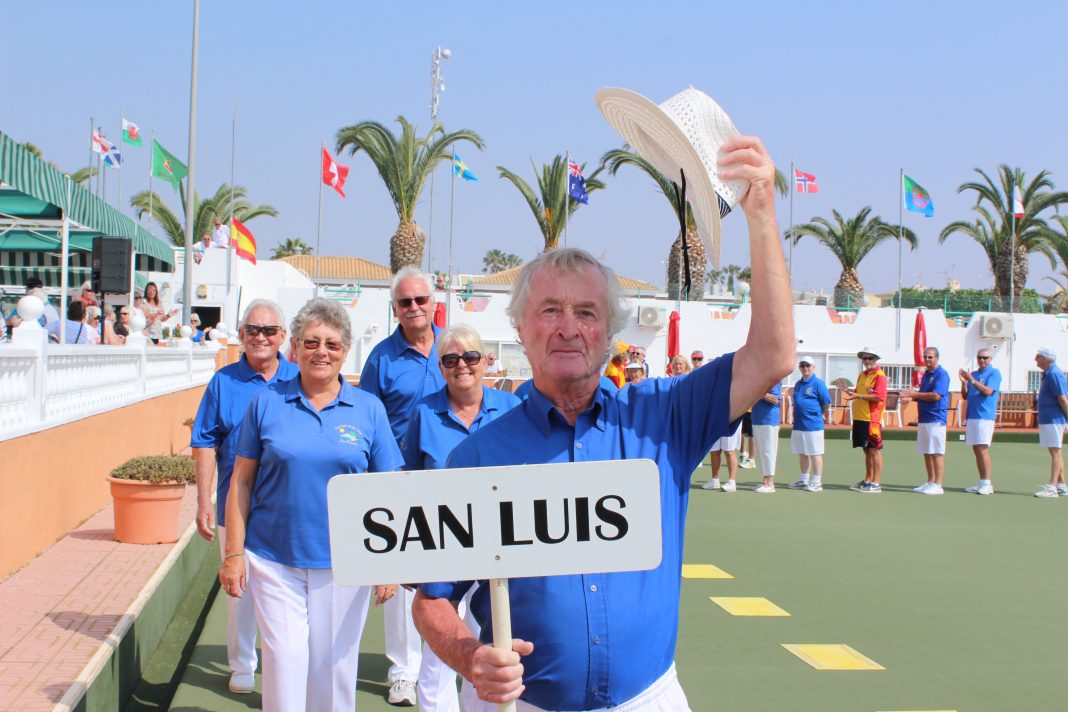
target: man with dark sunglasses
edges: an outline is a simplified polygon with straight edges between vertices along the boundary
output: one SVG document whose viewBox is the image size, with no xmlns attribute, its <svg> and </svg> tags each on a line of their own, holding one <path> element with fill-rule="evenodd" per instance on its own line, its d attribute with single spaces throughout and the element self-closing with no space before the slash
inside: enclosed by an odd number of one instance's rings
<svg viewBox="0 0 1068 712">
<path fill-rule="evenodd" d="M 391 301 L 398 325 L 392 334 L 373 349 L 360 375 L 359 388 L 379 398 L 385 406 L 393 433 L 399 445 L 403 442 L 415 404 L 424 397 L 441 390 L 446 384 L 439 367 L 435 341 L 440 330 L 432 323 L 435 306 L 433 277 L 409 265 L 397 272 L 391 286 Z M 414 593 L 402 588 L 384 606 L 386 654 L 392 662 L 388 675 L 391 687 L 386 700 L 393 705 L 416 705 L 416 687 L 421 661 L 422 641 L 412 621 L 411 608 Z"/>
<path fill-rule="evenodd" d="M 863 369 L 857 380 L 856 388 L 844 388 L 845 398 L 852 402 L 852 417 L 853 421 L 852 444 L 854 448 L 863 448 L 865 459 L 865 478 L 849 488 L 855 491 L 870 494 L 881 493 L 882 452 L 881 419 L 885 403 L 887 390 L 887 377 L 878 364 L 879 356 L 867 346 L 856 354 L 862 362 Z"/>
<path fill-rule="evenodd" d="M 983 347 L 976 353 L 977 370 L 970 372 L 960 368 L 959 375 L 962 384 L 961 397 L 967 401 L 966 416 L 966 443 L 972 446 L 980 479 L 976 485 L 965 488 L 965 492 L 986 495 L 993 494 L 991 457 L 989 448 L 992 441 L 998 400 L 1002 378 L 1000 371 L 992 365 L 992 350 Z"/>
</svg>

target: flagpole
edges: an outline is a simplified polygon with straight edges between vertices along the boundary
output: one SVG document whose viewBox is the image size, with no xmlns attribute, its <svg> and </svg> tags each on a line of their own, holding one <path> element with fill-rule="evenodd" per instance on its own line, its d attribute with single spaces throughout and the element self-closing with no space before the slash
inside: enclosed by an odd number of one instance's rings
<svg viewBox="0 0 1068 712">
<path fill-rule="evenodd" d="M 95 120 L 92 116 L 90 119 L 90 148 L 88 168 L 89 173 L 86 179 L 87 185 L 91 194 L 93 185 L 92 176 L 92 172 L 94 151 L 93 148 L 94 144 L 93 137 L 95 133 Z"/>
<path fill-rule="evenodd" d="M 150 161 L 149 188 L 149 221 L 153 218 L 154 197 L 153 190 L 153 171 L 155 156 L 155 150 L 154 127 L 150 131 L 151 135 L 153 155 Z"/>
<path fill-rule="evenodd" d="M 904 204 L 903 183 L 903 168 L 899 168 L 899 230 L 898 281 L 897 300 L 895 342 L 895 350 L 899 350 L 901 342 L 901 318 L 903 251 L 902 243 L 903 241 L 903 208 Z"/>
<path fill-rule="evenodd" d="M 563 205 L 564 219 L 564 248 L 568 246 L 569 193 L 570 171 L 570 156 L 568 151 L 565 151 L 565 180 L 563 184 L 564 192 L 564 201 Z"/>
<path fill-rule="evenodd" d="M 322 172 L 322 156 L 320 153 L 319 187 L 318 210 L 318 217 L 316 243 L 315 296 L 318 297 L 319 291 L 319 281 L 321 278 L 321 233 L 322 211 L 323 177 Z M 325 151 L 325 141 L 321 141 L 321 148 Z"/>
<path fill-rule="evenodd" d="M 120 163 L 119 168 L 120 171 L 119 176 L 119 183 L 117 201 L 118 210 L 122 213 L 123 211 L 122 203 L 123 183 L 123 177 L 121 163 Z M 123 132 L 122 131 L 122 120 L 124 117 L 123 111 L 120 107 L 120 129 L 119 136 L 121 145 Z M 120 160 L 121 162 L 121 150 L 120 152 Z"/>
<path fill-rule="evenodd" d="M 236 97 L 234 97 L 232 111 L 232 133 L 230 187 L 230 218 L 229 223 L 232 237 L 234 213 L 234 189 L 235 173 L 236 151 Z M 229 298 L 231 290 L 232 256 L 234 249 L 232 239 L 227 241 L 228 246 L 226 258 L 226 268 L 227 272 L 226 281 L 226 289 L 227 305 L 229 305 Z"/>
<path fill-rule="evenodd" d="M 428 220 L 426 249 L 427 251 L 427 273 L 432 275 L 432 241 L 433 219 L 434 197 L 435 171 L 431 171 L 430 199 L 429 216 Z"/>
<path fill-rule="evenodd" d="M 796 191 L 796 176 L 794 162 L 790 163 L 790 174 L 789 181 L 794 181 L 794 185 L 790 187 L 790 221 L 789 238 L 790 242 L 789 249 L 789 278 L 792 292 L 793 288 L 793 266 L 794 236 L 793 232 L 794 228 L 794 194 Z"/>
<path fill-rule="evenodd" d="M 453 152 L 453 160 L 451 184 L 450 211 L 450 221 L 449 242 L 448 259 L 449 269 L 446 287 L 447 312 L 446 319 L 447 325 L 451 323 L 451 316 L 452 300 L 451 300 L 453 273 L 453 247 L 454 225 L 455 196 L 456 170 L 456 161 L 455 152 Z"/>
<path fill-rule="evenodd" d="M 102 198 L 105 203 L 107 202 L 106 183 L 106 173 L 104 170 L 107 166 L 103 162 L 103 156 L 101 159 L 101 172 L 103 180 L 103 187 Z"/>
<path fill-rule="evenodd" d="M 1015 213 L 1016 209 L 1014 204 L 1015 198 L 1015 177 L 1009 199 L 1011 218 L 1011 243 L 1010 266 L 1010 291 L 1009 310 L 1010 316 L 1014 311 L 1014 304 L 1015 292 L 1014 283 L 1015 261 L 1016 224 Z"/>
<path fill-rule="evenodd" d="M 66 321 L 69 281 L 69 217 L 71 202 L 71 188 L 72 182 L 69 176 L 67 176 L 66 204 L 64 209 L 61 230 L 61 257 L 62 267 L 61 271 L 60 318 L 60 325 L 59 329 L 60 343 L 65 343 L 66 331 Z"/>
<path fill-rule="evenodd" d="M 194 239 L 193 230 L 193 207 L 195 193 L 196 131 L 196 108 L 198 53 L 199 0 L 194 0 L 193 7 L 192 57 L 191 66 L 189 132 L 187 186 L 185 218 L 184 271 L 182 318 L 182 324 L 189 324 L 192 302 L 192 243 Z"/>
</svg>

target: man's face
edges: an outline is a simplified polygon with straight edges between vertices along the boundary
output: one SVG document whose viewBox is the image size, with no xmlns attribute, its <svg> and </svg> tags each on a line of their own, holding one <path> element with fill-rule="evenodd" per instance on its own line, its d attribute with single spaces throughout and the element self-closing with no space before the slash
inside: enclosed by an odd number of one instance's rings
<svg viewBox="0 0 1068 712">
<path fill-rule="evenodd" d="M 1053 360 L 1041 355 L 1036 355 L 1035 360 L 1036 364 L 1041 371 L 1046 371 L 1054 361 Z"/>
<path fill-rule="evenodd" d="M 395 296 L 394 309 L 403 330 L 406 334 L 416 334 L 431 329 L 433 311 L 435 306 L 433 294 L 429 293 L 425 281 L 417 277 L 413 277 L 402 280 L 398 285 Z M 421 306 L 418 301 L 425 301 Z"/>
<path fill-rule="evenodd" d="M 934 370 L 938 365 L 938 356 L 933 350 L 926 350 L 923 357 L 924 363 L 927 370 Z"/>
<path fill-rule="evenodd" d="M 625 372 L 625 383 L 637 383 L 645 380 L 645 373 L 643 368 L 628 368 Z"/>
<path fill-rule="evenodd" d="M 265 360 L 276 357 L 281 346 L 286 336 L 284 325 L 279 324 L 277 315 L 274 310 L 266 307 L 259 307 L 250 313 L 241 329 L 240 336 L 246 357 L 255 360 Z M 259 327 L 267 327 L 274 332 L 271 336 L 263 332 Z"/>
<path fill-rule="evenodd" d="M 985 368 L 985 367 L 990 365 L 992 358 L 991 352 L 981 351 L 976 356 L 977 365 L 979 369 Z"/>
<path fill-rule="evenodd" d="M 215 218 L 214 221 L 214 226 L 217 228 L 221 226 L 221 221 L 219 218 Z"/>
<path fill-rule="evenodd" d="M 645 363 L 645 352 L 644 348 L 638 347 L 629 351 L 629 353 L 631 362 L 638 363 Z"/>
<path fill-rule="evenodd" d="M 799 371 L 803 379 L 807 379 L 811 377 L 814 372 L 814 368 L 812 364 L 804 363 L 799 363 Z"/>
<path fill-rule="evenodd" d="M 576 273 L 558 273 L 544 268 L 537 271 L 531 279 L 529 299 L 525 307 L 518 330 L 536 379 L 544 379 L 549 387 L 587 379 L 600 372 L 608 347 L 608 316 L 605 302 L 606 284 L 600 271 L 590 265 Z"/>
<path fill-rule="evenodd" d="M 873 356 L 865 355 L 860 357 L 865 371 L 873 371 L 877 366 L 877 359 Z"/>
</svg>

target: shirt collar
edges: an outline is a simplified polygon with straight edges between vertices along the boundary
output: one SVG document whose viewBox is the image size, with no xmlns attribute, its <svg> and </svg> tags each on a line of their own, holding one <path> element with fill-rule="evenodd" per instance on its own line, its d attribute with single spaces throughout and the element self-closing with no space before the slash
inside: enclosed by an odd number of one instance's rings
<svg viewBox="0 0 1068 712">
<path fill-rule="evenodd" d="M 536 388 L 533 384 L 523 405 L 529 419 L 542 431 L 543 435 L 548 436 L 551 429 L 550 414 L 555 410 L 555 406 Z M 594 392 L 591 406 L 581 413 L 580 417 L 588 415 L 593 419 L 593 426 L 603 431 L 605 430 L 604 416 L 606 403 L 609 396 L 599 385 Z M 562 415 L 558 413 L 558 417 L 562 419 Z"/>
<path fill-rule="evenodd" d="M 398 324 L 390 338 L 392 341 L 393 350 L 396 355 L 400 355 L 406 350 L 410 349 L 419 353 L 407 340 L 404 335 L 400 324 Z M 431 325 L 434 338 L 434 344 L 432 345 L 431 354 L 433 354 L 436 347 L 436 341 L 442 330 L 436 325 L 432 323 Z"/>
<path fill-rule="evenodd" d="M 448 397 L 447 388 L 443 388 L 431 395 L 431 404 L 435 414 L 444 415 L 451 412 L 451 404 Z M 491 389 L 484 385 L 482 386 L 483 392 L 479 412 L 480 414 L 499 410 L 499 406 L 496 401 L 491 395 Z"/>
<path fill-rule="evenodd" d="M 238 370 L 243 381 L 251 381 L 258 377 L 264 380 L 261 374 L 252 368 L 248 362 L 246 354 L 242 353 L 238 362 Z M 282 360 L 280 352 L 275 357 L 281 362 Z M 276 370 L 275 377 L 277 377 L 279 370 Z M 281 363 L 279 363 L 279 369 L 281 368 Z"/>
<path fill-rule="evenodd" d="M 301 385 L 301 380 L 299 375 L 283 383 L 285 401 L 290 402 L 299 401 L 305 398 Z M 355 388 L 345 379 L 340 374 L 338 377 L 341 383 L 341 387 L 336 400 L 340 404 L 350 406 L 354 405 L 355 399 Z"/>
</svg>

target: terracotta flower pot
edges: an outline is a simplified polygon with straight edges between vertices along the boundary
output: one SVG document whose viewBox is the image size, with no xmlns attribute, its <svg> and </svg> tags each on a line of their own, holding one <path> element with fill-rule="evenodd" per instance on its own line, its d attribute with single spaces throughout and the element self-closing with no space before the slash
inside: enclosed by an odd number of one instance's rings
<svg viewBox="0 0 1068 712">
<path fill-rule="evenodd" d="M 108 477 L 114 502 L 115 539 L 122 543 L 145 544 L 172 543 L 178 540 L 180 533 L 180 516 L 181 506 L 186 484 L 155 484 L 134 480 L 119 479 Z"/>
</svg>

